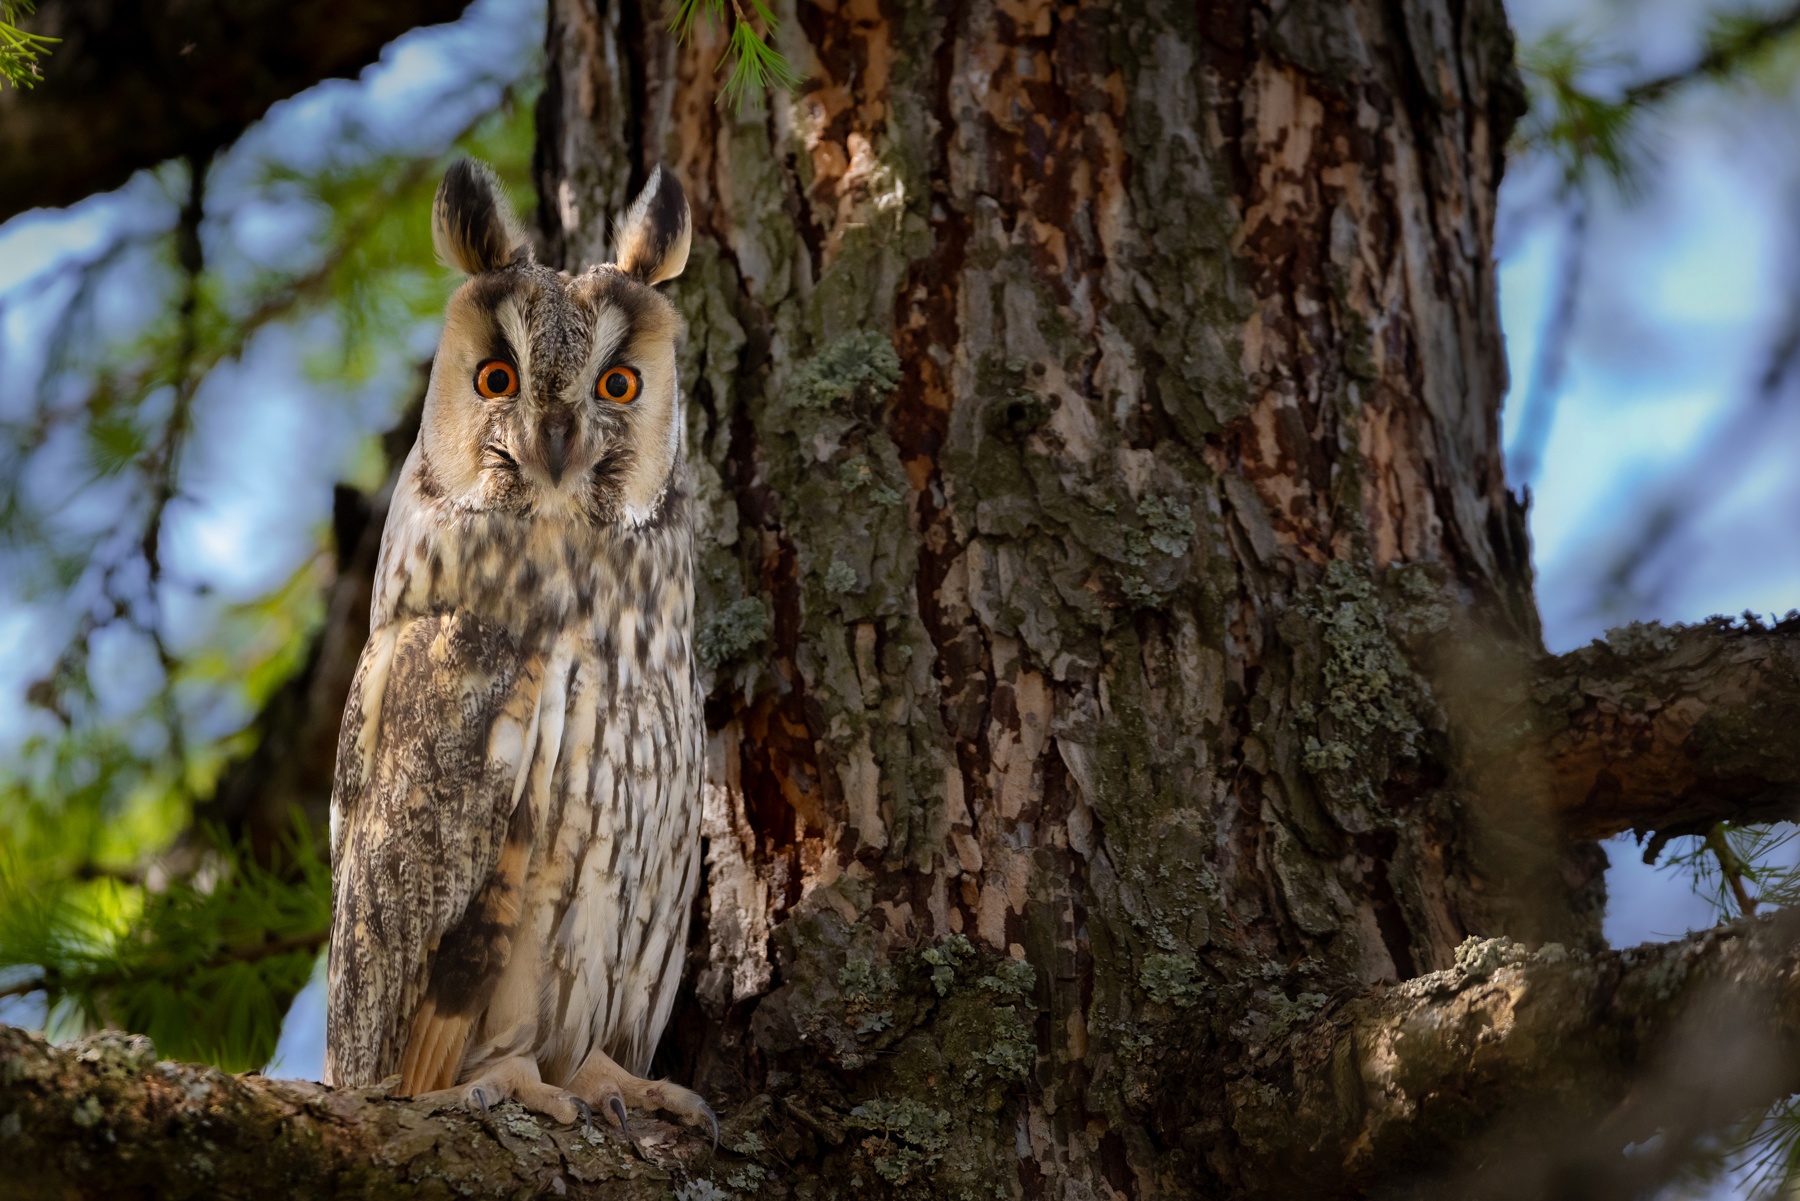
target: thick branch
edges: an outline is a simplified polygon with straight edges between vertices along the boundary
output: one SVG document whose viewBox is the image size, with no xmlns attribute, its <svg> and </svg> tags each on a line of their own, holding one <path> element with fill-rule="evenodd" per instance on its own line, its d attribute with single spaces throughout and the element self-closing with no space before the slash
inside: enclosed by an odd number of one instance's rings
<svg viewBox="0 0 1800 1201">
<path fill-rule="evenodd" d="M 1615 632 L 1609 640 L 1554 659 L 1534 689 L 1549 733 L 1546 752 L 1552 806 L 1572 838 L 1603 838 L 1630 829 L 1668 834 L 1700 833 L 1719 821 L 1777 820 L 1793 817 L 1800 801 L 1800 622 L 1787 621 L 1770 628 L 1717 621 L 1688 627 L 1634 625 Z"/>
<path fill-rule="evenodd" d="M 5 1195 L 24 1198 L 203 1197 L 315 1198 L 456 1196 L 605 1198 L 609 1201 L 668 1197 L 671 1177 L 708 1144 L 651 1118 L 634 1117 L 633 1128 L 651 1161 L 637 1160 L 611 1130 L 556 1126 L 508 1103 L 480 1115 L 384 1097 L 379 1089 L 335 1090 L 303 1082 L 230 1075 L 211 1068 L 157 1061 L 147 1038 L 110 1032 L 58 1048 L 23 1030 L 0 1026 L 0 1161 L 7 1163 Z"/>
<path fill-rule="evenodd" d="M 46 0 L 26 27 L 63 39 L 42 62 L 45 79 L 31 90 L 0 89 L 0 219 L 38 206 L 62 206 L 120 185 L 135 171 L 177 156 L 203 157 L 228 144 L 272 104 L 327 78 L 349 76 L 375 60 L 384 44 L 415 26 L 454 20 L 468 0 L 394 0 L 376 5 L 335 0 L 231 0 L 123 2 L 119 0 Z"/>
<path fill-rule="evenodd" d="M 1702 1135 L 1751 1114 L 1800 1085 L 1800 918 L 1788 914 L 1745 920 L 1680 941 L 1588 956 L 1549 946 L 1534 954 L 1504 939 L 1465 942 L 1456 968 L 1419 977 L 1328 1011 L 1288 1041 L 1284 1058 L 1230 1085 L 1238 1135 L 1255 1153 L 1255 1191 L 1358 1186 L 1433 1173 L 1469 1171 L 1472 1177 L 1453 1184 L 1437 1176 L 1426 1195 L 1542 1196 L 1547 1182 L 1581 1172 L 1587 1197 L 1627 1196 L 1677 1167 Z M 1660 1133 L 1656 1151 L 1624 1158 L 1622 1148 Z"/>
</svg>

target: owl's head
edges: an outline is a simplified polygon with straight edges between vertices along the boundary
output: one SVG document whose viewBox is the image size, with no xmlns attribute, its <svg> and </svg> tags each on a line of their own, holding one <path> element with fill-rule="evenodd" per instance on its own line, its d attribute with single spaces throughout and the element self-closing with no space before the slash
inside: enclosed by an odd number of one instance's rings
<svg viewBox="0 0 1800 1201">
<path fill-rule="evenodd" d="M 689 252 L 692 218 L 676 178 L 658 168 L 616 227 L 614 262 L 595 265 L 574 276 L 538 264 L 491 170 L 466 159 L 450 167 L 437 193 L 433 214 L 433 240 L 441 260 L 470 276 L 451 297 L 430 377 L 418 449 L 418 485 L 424 495 L 459 510 L 566 516 L 600 522 L 644 523 L 655 516 L 681 457 L 683 427 L 675 355 L 684 325 L 673 303 L 654 286 L 681 273 Z"/>
</svg>

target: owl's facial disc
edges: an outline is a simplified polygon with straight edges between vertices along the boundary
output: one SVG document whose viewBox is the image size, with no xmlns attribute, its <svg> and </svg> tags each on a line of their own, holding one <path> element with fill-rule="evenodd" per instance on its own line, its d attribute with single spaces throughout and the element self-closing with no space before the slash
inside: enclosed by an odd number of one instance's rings
<svg viewBox="0 0 1800 1201">
<path fill-rule="evenodd" d="M 434 234 L 444 259 L 470 275 L 450 301 L 432 375 L 420 441 L 421 487 L 457 511 L 489 511 L 637 525 L 654 519 L 675 475 L 684 441 L 675 349 L 684 328 L 678 309 L 654 286 L 681 273 L 691 238 L 691 218 L 678 182 L 658 170 L 620 223 L 617 260 L 572 277 L 534 262 L 491 177 L 464 164 L 448 174 L 434 213 Z"/>
</svg>

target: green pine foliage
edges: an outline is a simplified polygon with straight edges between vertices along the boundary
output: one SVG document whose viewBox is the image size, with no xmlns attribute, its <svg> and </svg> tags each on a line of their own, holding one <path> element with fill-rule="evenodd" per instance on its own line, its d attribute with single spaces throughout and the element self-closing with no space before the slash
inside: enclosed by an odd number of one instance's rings
<svg viewBox="0 0 1800 1201">
<path fill-rule="evenodd" d="M 1548 152 L 1560 163 L 1566 186 L 1579 186 L 1598 174 L 1628 188 L 1635 187 L 1643 148 L 1636 106 L 1621 98 L 1604 96 L 1590 90 L 1587 81 L 1598 70 L 1619 65 L 1616 60 L 1602 55 L 1591 41 L 1580 38 L 1565 26 L 1521 51 L 1520 62 L 1532 100 L 1519 132 L 1520 150 Z"/>
<path fill-rule="evenodd" d="M 1800 858 L 1795 854 L 1800 828 L 1791 823 L 1744 825 L 1723 822 L 1686 845 L 1660 857 L 1664 867 L 1687 875 L 1696 893 L 1710 902 L 1721 921 L 1758 912 L 1800 904 Z"/>
<path fill-rule="evenodd" d="M 40 59 L 58 39 L 30 33 L 18 28 L 18 21 L 34 12 L 34 4 L 29 0 L 0 0 L 0 81 L 18 88 L 32 88 L 42 77 L 38 64 Z"/>
<path fill-rule="evenodd" d="M 1775 11 L 1727 11 L 1711 16 L 1699 57 L 1682 69 L 1611 88 L 1599 85 L 1596 78 L 1640 75 L 1629 60 L 1605 49 L 1603 40 L 1563 25 L 1519 52 L 1519 63 L 1527 85 L 1531 106 L 1518 131 L 1515 153 L 1548 153 L 1560 163 L 1567 187 L 1579 188 L 1604 178 L 1629 195 L 1639 189 L 1642 173 L 1651 163 L 1654 142 L 1647 127 L 1655 109 L 1693 83 L 1744 84 L 1782 90 L 1791 88 L 1800 58 L 1800 5 L 1791 4 Z"/>
<path fill-rule="evenodd" d="M 53 1032 L 107 1026 L 148 1034 L 164 1056 L 209 1062 L 238 1072 L 263 1066 L 273 1053 L 288 1003 L 306 982 L 329 929 L 330 878 L 309 830 L 297 824 L 273 867 L 264 867 L 243 848 L 209 833 L 195 867 L 153 884 L 131 877 L 51 875 L 29 869 L 14 855 L 0 856 L 0 971 L 12 978 L 8 992 L 44 991 Z"/>
<path fill-rule="evenodd" d="M 731 24 L 727 47 L 714 72 L 730 64 L 730 72 L 718 95 L 718 103 L 730 102 L 735 113 L 742 113 L 750 97 L 772 87 L 792 91 L 801 81 L 789 62 L 773 45 L 771 40 L 779 22 L 764 0 L 750 0 L 751 8 L 764 31 L 760 33 L 738 0 L 726 0 L 678 0 L 669 27 L 682 42 L 691 34 L 696 20 L 702 13 L 712 22 Z"/>
</svg>

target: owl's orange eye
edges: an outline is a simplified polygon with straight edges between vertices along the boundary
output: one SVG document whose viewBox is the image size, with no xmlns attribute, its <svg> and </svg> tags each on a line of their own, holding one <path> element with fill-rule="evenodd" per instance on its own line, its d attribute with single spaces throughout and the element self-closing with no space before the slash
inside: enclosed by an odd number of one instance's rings
<svg viewBox="0 0 1800 1201">
<path fill-rule="evenodd" d="M 483 397 L 491 399 L 509 397 L 518 391 L 518 374 L 514 368 L 502 360 L 487 360 L 480 365 L 475 374 L 475 382 L 478 393 Z"/>
<path fill-rule="evenodd" d="M 595 390 L 596 397 L 627 405 L 638 395 L 641 385 L 641 377 L 630 367 L 616 366 L 602 373 L 596 383 Z"/>
</svg>

